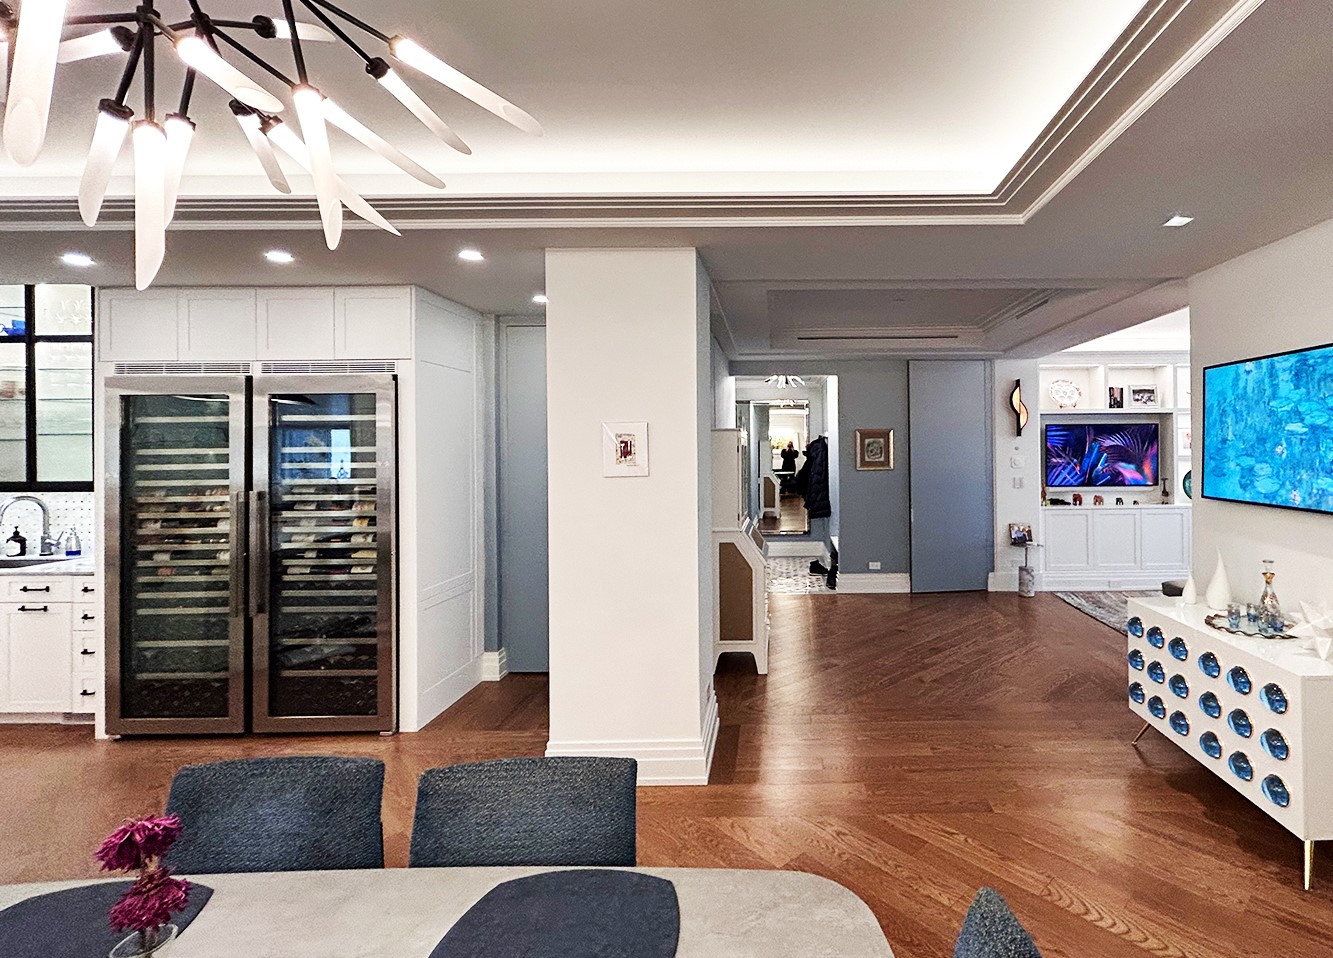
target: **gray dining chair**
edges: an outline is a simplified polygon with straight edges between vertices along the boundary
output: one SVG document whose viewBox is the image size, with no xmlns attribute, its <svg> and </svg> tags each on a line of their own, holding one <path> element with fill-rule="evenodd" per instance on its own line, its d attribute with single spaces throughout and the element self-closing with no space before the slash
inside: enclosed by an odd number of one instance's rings
<svg viewBox="0 0 1333 958">
<path fill-rule="evenodd" d="M 633 759 L 585 757 L 550 757 L 494 760 L 426 770 L 420 778 L 409 856 L 410 867 L 482 866 L 632 866 L 636 864 L 636 792 L 637 763 Z"/>
<path fill-rule="evenodd" d="M 968 911 L 954 951 L 954 958 L 1042 958 L 1030 934 L 1025 930 L 1000 894 L 993 888 L 983 887 L 977 893 Z"/>
<path fill-rule="evenodd" d="M 325 756 L 244 759 L 186 766 L 177 771 L 171 786 L 166 812 L 180 817 L 184 832 L 165 860 L 176 873 L 194 874 L 378 868 L 384 867 L 381 810 L 385 766 L 379 760 Z"/>
</svg>

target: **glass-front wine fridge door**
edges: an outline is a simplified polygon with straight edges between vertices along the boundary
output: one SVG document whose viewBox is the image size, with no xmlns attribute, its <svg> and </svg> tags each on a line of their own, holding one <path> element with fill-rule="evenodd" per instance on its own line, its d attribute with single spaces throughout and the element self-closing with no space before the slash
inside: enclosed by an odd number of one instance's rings
<svg viewBox="0 0 1333 958">
<path fill-rule="evenodd" d="M 255 472 L 251 508 L 251 586 L 254 690 L 253 725 L 256 731 L 389 731 L 394 728 L 395 576 L 392 545 L 395 526 L 394 384 L 391 377 L 329 377 L 317 380 L 265 377 L 255 380 Z"/>
<path fill-rule="evenodd" d="M 110 734 L 233 732 L 245 731 L 244 501 L 247 417 L 243 379 L 188 378 L 144 382 L 115 378 L 109 380 L 107 451 L 108 687 L 107 726 Z"/>
</svg>

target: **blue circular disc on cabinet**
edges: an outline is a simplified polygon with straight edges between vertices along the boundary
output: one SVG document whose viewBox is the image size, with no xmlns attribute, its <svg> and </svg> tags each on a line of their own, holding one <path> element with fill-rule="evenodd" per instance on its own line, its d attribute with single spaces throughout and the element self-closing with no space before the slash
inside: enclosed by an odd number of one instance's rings
<svg viewBox="0 0 1333 958">
<path fill-rule="evenodd" d="M 1238 709 L 1234 709 L 1229 713 L 1227 721 L 1229 726 L 1237 735 L 1247 738 L 1251 737 L 1253 733 L 1253 727 L 1250 718 L 1244 710 Z"/>
<path fill-rule="evenodd" d="M 1220 664 L 1215 654 L 1211 652 L 1206 652 L 1201 654 L 1198 661 L 1201 671 L 1206 675 L 1212 678 L 1219 677 L 1221 670 Z"/>
<path fill-rule="evenodd" d="M 1158 696 L 1154 695 L 1148 701 L 1147 706 L 1151 714 L 1158 719 L 1166 718 L 1166 708 L 1162 699 Z"/>
<path fill-rule="evenodd" d="M 1161 663 L 1157 661 L 1152 661 L 1147 668 L 1147 673 L 1150 679 L 1155 682 L 1160 684 L 1165 682 L 1165 673 L 1164 668 Z"/>
<path fill-rule="evenodd" d="M 1223 752 L 1223 748 L 1217 735 L 1211 731 L 1207 731 L 1200 736 L 1200 746 L 1203 752 L 1211 758 L 1216 759 L 1220 759 Z"/>
<path fill-rule="evenodd" d="M 1144 626 L 1141 618 L 1134 616 L 1129 619 L 1127 623 L 1127 630 L 1128 634 L 1134 637 L 1139 638 L 1143 637 L 1144 633 Z"/>
<path fill-rule="evenodd" d="M 1159 649 L 1164 647 L 1165 643 L 1165 637 L 1161 628 L 1154 626 L 1147 630 L 1147 641 L 1154 647 Z"/>
<path fill-rule="evenodd" d="M 1137 704 L 1143 704 L 1145 700 L 1145 692 L 1143 686 L 1138 682 L 1132 682 L 1129 686 L 1128 690 L 1129 698 Z"/>
<path fill-rule="evenodd" d="M 1222 713 L 1222 706 L 1216 695 L 1213 692 L 1209 691 L 1204 693 L 1200 696 L 1199 703 L 1201 710 L 1209 717 L 1215 719 L 1219 718 Z"/>
<path fill-rule="evenodd" d="M 1236 691 L 1241 694 L 1246 695 L 1250 694 L 1252 687 L 1252 683 L 1248 672 L 1242 667 L 1236 666 L 1229 671 L 1227 680 L 1229 685 Z"/>
<path fill-rule="evenodd" d="M 1183 699 L 1189 697 L 1190 692 L 1188 684 L 1182 675 L 1177 674 L 1172 676 L 1169 682 L 1169 687 L 1176 696 Z"/>
<path fill-rule="evenodd" d="M 1275 729 L 1268 729 L 1259 737 L 1265 751 L 1276 760 L 1285 761 L 1289 756 L 1289 746 L 1283 735 Z"/>
<path fill-rule="evenodd" d="M 1233 752 L 1228 761 L 1228 764 L 1232 772 L 1239 778 L 1244 781 L 1251 781 L 1253 777 L 1253 768 L 1251 763 L 1247 756 L 1242 752 Z"/>
<path fill-rule="evenodd" d="M 1260 695 L 1261 700 L 1276 714 L 1285 714 L 1288 707 L 1288 700 L 1282 688 L 1275 683 L 1268 683 L 1261 688 Z"/>
<path fill-rule="evenodd" d="M 1183 662 L 1187 661 L 1189 657 L 1189 652 L 1188 647 L 1184 639 L 1180 637 L 1176 637 L 1171 639 L 1168 645 L 1170 654 L 1177 660 Z"/>
<path fill-rule="evenodd" d="M 1171 714 L 1169 721 L 1171 728 L 1178 734 L 1182 736 L 1188 736 L 1190 729 L 1190 725 L 1187 717 L 1182 711 L 1176 711 Z"/>
<path fill-rule="evenodd" d="M 1145 666 L 1145 661 L 1143 653 L 1137 649 L 1129 651 L 1127 658 L 1128 663 L 1134 670 L 1142 671 Z"/>
<path fill-rule="evenodd" d="M 1261 790 L 1264 795 L 1277 806 L 1285 808 L 1290 804 L 1290 795 L 1282 779 L 1276 775 L 1269 775 L 1261 782 Z"/>
</svg>

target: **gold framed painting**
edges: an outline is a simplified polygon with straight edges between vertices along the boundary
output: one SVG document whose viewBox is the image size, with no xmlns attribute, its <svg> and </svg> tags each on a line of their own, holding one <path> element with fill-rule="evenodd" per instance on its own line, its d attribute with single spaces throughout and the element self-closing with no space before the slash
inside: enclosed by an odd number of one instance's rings
<svg viewBox="0 0 1333 958">
<path fill-rule="evenodd" d="M 890 429 L 859 429 L 855 431 L 856 455 L 856 470 L 861 471 L 885 471 L 894 469 L 894 431 Z"/>
</svg>

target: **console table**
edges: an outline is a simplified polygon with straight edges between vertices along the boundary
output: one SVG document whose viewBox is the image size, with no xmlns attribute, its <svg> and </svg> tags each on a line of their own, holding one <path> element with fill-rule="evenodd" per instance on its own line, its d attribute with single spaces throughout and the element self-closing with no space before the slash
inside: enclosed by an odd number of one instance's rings
<svg viewBox="0 0 1333 958">
<path fill-rule="evenodd" d="M 1130 709 L 1146 723 L 1134 742 L 1153 727 L 1304 842 L 1304 885 L 1309 890 L 1312 878 L 1314 842 L 1333 839 L 1333 663 L 1325 662 L 1299 641 L 1253 638 L 1213 629 L 1203 621 L 1208 612 L 1202 605 L 1184 606 L 1179 599 L 1153 597 L 1129 600 L 1127 672 Z"/>
</svg>

